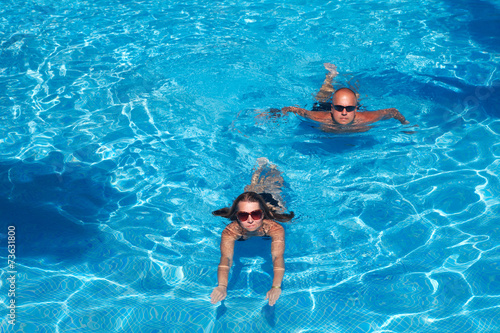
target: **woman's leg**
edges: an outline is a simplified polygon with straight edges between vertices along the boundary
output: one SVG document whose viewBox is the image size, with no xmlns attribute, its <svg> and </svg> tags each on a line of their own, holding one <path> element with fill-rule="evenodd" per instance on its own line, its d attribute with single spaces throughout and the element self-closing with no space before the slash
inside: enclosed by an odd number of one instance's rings
<svg viewBox="0 0 500 333">
<path fill-rule="evenodd" d="M 282 188 L 284 180 L 280 172 L 275 164 L 270 164 L 267 158 L 262 157 L 257 159 L 258 167 L 254 172 L 251 179 L 251 184 L 245 187 L 243 191 L 252 191 L 258 193 L 269 193 L 277 204 L 273 205 L 274 209 L 281 213 L 285 211 L 285 207 L 284 202 L 281 196 Z"/>
</svg>

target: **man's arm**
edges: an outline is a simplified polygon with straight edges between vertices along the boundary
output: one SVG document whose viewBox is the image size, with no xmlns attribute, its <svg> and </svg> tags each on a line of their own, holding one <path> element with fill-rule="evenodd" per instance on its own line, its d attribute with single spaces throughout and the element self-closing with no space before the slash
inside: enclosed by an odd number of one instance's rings
<svg viewBox="0 0 500 333">
<path fill-rule="evenodd" d="M 310 111 L 302 108 L 294 107 L 285 107 L 281 109 L 282 114 L 285 115 L 289 112 L 291 112 L 310 119 L 320 122 L 330 124 L 332 123 L 330 112 L 322 111 Z"/>
<path fill-rule="evenodd" d="M 401 122 L 401 124 L 410 124 L 401 113 L 395 108 L 390 108 L 386 109 L 372 111 L 368 111 L 358 112 L 356 115 L 356 123 L 361 124 L 373 123 L 378 121 L 383 120 L 394 118 Z"/>
<path fill-rule="evenodd" d="M 390 108 L 388 109 L 378 110 L 382 116 L 381 120 L 389 119 L 393 118 L 398 120 L 402 124 L 409 124 L 409 120 L 408 122 L 403 115 L 395 108 Z"/>
</svg>

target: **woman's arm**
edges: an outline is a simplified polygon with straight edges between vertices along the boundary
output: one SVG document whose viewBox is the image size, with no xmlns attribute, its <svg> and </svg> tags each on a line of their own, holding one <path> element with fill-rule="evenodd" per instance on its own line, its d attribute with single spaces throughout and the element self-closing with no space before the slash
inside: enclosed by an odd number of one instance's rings
<svg viewBox="0 0 500 333">
<path fill-rule="evenodd" d="M 214 304 L 225 299 L 227 295 L 227 291 L 228 279 L 229 272 L 232 265 L 232 261 L 234 252 L 234 245 L 235 239 L 228 230 L 229 225 L 223 232 L 221 236 L 221 242 L 220 246 L 221 254 L 220 262 L 218 268 L 217 274 L 218 280 L 218 285 L 213 291 L 211 295 L 211 303 Z"/>
<path fill-rule="evenodd" d="M 280 225 L 275 222 L 269 234 L 272 238 L 271 252 L 273 265 L 273 269 L 274 273 L 272 286 L 270 290 L 266 293 L 266 299 L 269 299 L 269 305 L 273 306 L 281 295 L 281 284 L 284 276 L 285 270 L 284 260 L 285 238 L 284 228 Z"/>
</svg>

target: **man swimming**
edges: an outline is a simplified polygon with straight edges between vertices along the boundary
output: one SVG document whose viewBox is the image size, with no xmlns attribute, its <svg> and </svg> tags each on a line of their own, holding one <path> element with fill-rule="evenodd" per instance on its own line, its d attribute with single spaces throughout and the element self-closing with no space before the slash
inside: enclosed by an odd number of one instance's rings
<svg viewBox="0 0 500 333">
<path fill-rule="evenodd" d="M 332 85 L 332 79 L 338 74 L 334 65 L 326 63 L 325 68 L 329 71 L 321 88 L 316 97 L 317 102 L 313 111 L 297 107 L 285 107 L 280 111 L 284 116 L 289 112 L 295 113 L 299 115 L 321 123 L 323 124 L 322 129 L 329 132 L 363 132 L 368 130 L 372 127 L 366 126 L 379 121 L 394 118 L 398 120 L 403 124 L 409 123 L 401 113 L 395 108 L 384 109 L 375 111 L 368 111 L 358 112 L 359 107 L 358 98 L 355 92 L 348 88 L 341 88 L 335 91 Z M 333 93 L 331 104 L 326 102 Z"/>
</svg>

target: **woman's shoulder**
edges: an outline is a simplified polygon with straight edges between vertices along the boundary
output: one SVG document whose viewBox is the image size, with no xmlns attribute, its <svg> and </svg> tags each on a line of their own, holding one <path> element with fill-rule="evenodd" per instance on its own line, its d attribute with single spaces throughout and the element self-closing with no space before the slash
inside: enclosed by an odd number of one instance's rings
<svg viewBox="0 0 500 333">
<path fill-rule="evenodd" d="M 270 236 L 272 236 L 273 233 L 283 233 L 284 231 L 284 229 L 282 225 L 273 220 L 264 220 L 264 222 L 266 226 L 266 233 Z"/>
<path fill-rule="evenodd" d="M 265 224 L 275 227 L 279 228 L 283 228 L 280 223 L 276 222 L 275 220 L 269 219 L 265 219 L 264 222 Z"/>
<path fill-rule="evenodd" d="M 241 228 L 237 222 L 235 221 L 234 221 L 229 224 L 226 227 L 223 231 L 222 234 L 222 236 L 230 237 L 236 239 L 240 237 L 242 235 Z"/>
</svg>

